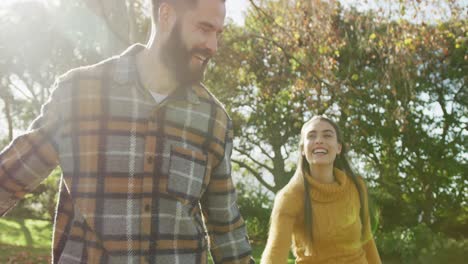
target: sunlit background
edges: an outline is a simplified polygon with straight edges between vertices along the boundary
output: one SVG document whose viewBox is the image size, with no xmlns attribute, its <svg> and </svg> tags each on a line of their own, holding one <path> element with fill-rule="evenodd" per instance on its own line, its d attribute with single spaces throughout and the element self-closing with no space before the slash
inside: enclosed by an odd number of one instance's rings
<svg viewBox="0 0 468 264">
<path fill-rule="evenodd" d="M 248 213 L 248 227 L 252 237 L 260 246 L 266 235 L 273 196 L 287 181 L 295 168 L 298 128 L 305 118 L 323 109 L 344 127 L 348 142 L 353 149 L 350 156 L 357 171 L 367 179 L 371 194 L 376 200 L 376 232 L 379 249 L 387 255 L 384 263 L 458 263 L 434 256 L 438 253 L 454 258 L 463 254 L 468 256 L 467 152 L 468 122 L 467 98 L 468 44 L 468 0 L 339 0 L 342 10 L 338 17 L 319 12 L 315 15 L 320 18 L 301 17 L 303 9 L 294 7 L 291 13 L 280 3 L 307 2 L 296 0 L 255 0 L 254 3 L 274 3 L 269 6 L 261 5 L 273 19 L 254 12 L 250 0 L 227 0 L 227 28 L 223 47 L 210 65 L 208 85 L 225 104 L 235 120 L 236 138 L 233 162 L 241 205 Z M 92 64 L 119 53 L 134 42 L 144 42 L 147 38 L 149 22 L 148 0 L 0 0 L 0 145 L 0 149 L 26 129 L 50 94 L 55 78 L 72 68 Z M 50 219 L 54 212 L 53 201 L 58 175 L 57 171 L 36 195 L 20 205 L 11 222 L 0 222 L 0 251 L 5 251 L 3 242 L 10 234 L 3 230 L 19 230 L 27 226 L 21 218 L 47 219 L 38 227 L 32 224 L 33 240 L 42 245 L 50 243 Z M 332 1 L 310 0 L 311 3 L 336 3 Z M 299 22 L 312 19 L 306 29 Z M 37 233 L 43 240 L 37 242 Z M 132 9 L 126 3 L 134 3 Z"/>
</svg>

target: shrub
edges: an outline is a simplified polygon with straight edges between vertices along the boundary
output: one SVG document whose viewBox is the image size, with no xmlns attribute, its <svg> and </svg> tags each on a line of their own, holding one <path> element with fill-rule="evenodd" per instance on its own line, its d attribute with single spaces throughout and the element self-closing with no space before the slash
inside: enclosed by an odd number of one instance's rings
<svg viewBox="0 0 468 264">
<path fill-rule="evenodd" d="M 239 182 L 237 185 L 238 199 L 238 204 L 242 215 L 245 220 L 249 237 L 253 242 L 265 243 L 267 239 L 269 227 L 269 222 L 273 203 L 272 198 L 268 196 L 267 192 L 259 188 L 254 188 L 244 183 Z"/>
<path fill-rule="evenodd" d="M 429 227 L 424 224 L 420 224 L 410 228 L 401 227 L 397 228 L 390 232 L 385 233 L 381 232 L 376 234 L 376 242 L 378 246 L 380 254 L 385 257 L 394 256 L 398 257 L 402 263 L 454 263 L 465 263 L 464 256 L 468 256 L 468 239 L 463 239 L 457 240 L 450 238 L 443 234 L 433 232 Z"/>
</svg>

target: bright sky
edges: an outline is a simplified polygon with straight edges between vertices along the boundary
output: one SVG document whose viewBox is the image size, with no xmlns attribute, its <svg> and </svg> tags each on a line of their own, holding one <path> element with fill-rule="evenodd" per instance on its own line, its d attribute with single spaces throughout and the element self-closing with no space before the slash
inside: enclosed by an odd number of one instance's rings
<svg viewBox="0 0 468 264">
<path fill-rule="evenodd" d="M 227 16 L 233 19 L 236 23 L 241 24 L 243 24 L 244 18 L 243 13 L 246 11 L 247 7 L 251 4 L 246 0 L 227 0 L 226 4 L 227 12 Z"/>
<path fill-rule="evenodd" d="M 243 14 L 249 5 L 248 0 L 227 0 L 226 4 L 227 12 L 227 16 L 232 19 L 239 24 L 243 24 L 244 19 L 243 18 Z M 14 2 L 21 1 L 34 1 L 49 2 L 55 0 L 0 0 L 0 7 L 5 6 Z M 3 125 L 7 123 L 5 122 L 3 114 L 0 114 L 0 136 L 1 136 L 7 133 L 6 126 Z M 0 102 L 0 110 L 3 106 Z"/>
<path fill-rule="evenodd" d="M 226 4 L 227 12 L 227 16 L 232 19 L 237 23 L 239 24 L 243 24 L 244 18 L 243 19 L 243 14 L 249 5 L 248 0 L 227 0 Z M 2 5 L 7 5 L 12 3 L 16 1 L 26 1 L 24 0 L 0 0 L 0 9 Z M 55 1 L 53 0 L 28 0 L 31 1 L 37 1 L 46 2 Z"/>
<path fill-rule="evenodd" d="M 227 16 L 232 19 L 238 24 L 242 25 L 244 22 L 244 14 L 247 9 L 250 5 L 249 0 L 226 0 Z M 385 1 L 379 0 L 339 0 L 345 7 L 354 6 L 361 10 L 370 9 L 375 9 L 379 7 L 383 7 L 386 9 L 390 9 L 388 4 L 393 2 L 386 0 Z M 56 0 L 0 0 L 0 7 L 16 1 L 34 1 L 51 2 Z M 458 0 L 454 2 L 468 10 L 468 0 Z M 428 10 L 431 8 L 427 8 L 426 13 L 432 13 L 433 16 L 439 10 Z M 395 9 L 395 6 L 391 7 Z M 151 1 L 147 0 L 145 1 Z"/>
</svg>

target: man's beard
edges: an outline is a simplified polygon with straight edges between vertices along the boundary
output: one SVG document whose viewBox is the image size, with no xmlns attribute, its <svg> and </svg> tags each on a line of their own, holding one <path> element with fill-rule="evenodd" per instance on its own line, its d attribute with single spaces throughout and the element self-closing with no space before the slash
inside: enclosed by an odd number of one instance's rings
<svg viewBox="0 0 468 264">
<path fill-rule="evenodd" d="M 179 22 L 176 23 L 166 42 L 162 44 L 160 56 L 164 64 L 173 75 L 178 84 L 177 88 L 181 86 L 183 87 L 199 83 L 203 80 L 204 72 L 210 56 L 209 49 L 193 48 L 189 50 L 183 42 L 181 34 L 181 26 Z M 207 58 L 200 67 L 194 68 L 190 66 L 193 54 L 199 54 Z"/>
</svg>

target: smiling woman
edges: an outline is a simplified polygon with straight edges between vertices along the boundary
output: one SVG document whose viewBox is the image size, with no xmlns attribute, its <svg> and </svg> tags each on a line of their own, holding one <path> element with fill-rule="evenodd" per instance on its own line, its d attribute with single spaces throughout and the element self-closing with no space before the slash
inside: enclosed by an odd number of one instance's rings
<svg viewBox="0 0 468 264">
<path fill-rule="evenodd" d="M 295 174 L 287 185 L 277 194 L 272 212 L 270 232 L 266 248 L 261 263 L 266 264 L 285 263 L 290 246 L 292 242 L 297 262 L 310 264 L 334 262 L 360 264 L 374 264 L 381 263 L 379 255 L 371 233 L 366 189 L 363 179 L 355 175 L 346 157 L 346 146 L 343 140 L 343 136 L 336 123 L 324 116 L 315 116 L 302 126 L 299 147 L 300 156 Z"/>
</svg>

